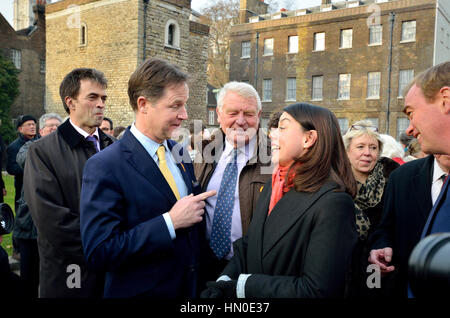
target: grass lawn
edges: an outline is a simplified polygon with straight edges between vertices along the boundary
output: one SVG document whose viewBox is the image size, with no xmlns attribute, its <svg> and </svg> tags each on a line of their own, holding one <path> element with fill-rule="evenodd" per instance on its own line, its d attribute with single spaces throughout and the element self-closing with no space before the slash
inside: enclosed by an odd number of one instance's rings
<svg viewBox="0 0 450 318">
<path fill-rule="evenodd" d="M 4 197 L 4 202 L 8 204 L 15 213 L 14 198 L 15 194 L 14 181 L 14 177 L 10 175 L 7 174 L 2 176 L 7 190 L 7 195 L 8 196 Z M 7 251 L 8 255 L 12 255 L 12 233 L 3 236 L 3 241 L 0 245 Z"/>
</svg>

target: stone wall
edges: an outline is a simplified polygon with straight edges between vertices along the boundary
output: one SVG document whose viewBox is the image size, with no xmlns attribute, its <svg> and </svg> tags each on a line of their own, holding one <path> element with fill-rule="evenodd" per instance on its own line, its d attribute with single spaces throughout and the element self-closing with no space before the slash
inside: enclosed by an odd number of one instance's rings
<svg viewBox="0 0 450 318">
<path fill-rule="evenodd" d="M 206 112 L 206 73 L 207 35 L 191 31 L 189 18 L 190 12 L 189 1 L 183 0 L 160 1 L 126 0 L 67 0 L 47 6 L 47 66 L 49 77 L 47 81 L 47 110 L 65 114 L 59 95 L 59 85 L 64 76 L 76 67 L 93 67 L 103 71 L 108 79 L 108 95 L 106 116 L 112 119 L 115 126 L 128 126 L 134 119 L 134 114 L 129 104 L 127 92 L 128 80 L 133 71 L 148 57 L 159 57 L 178 65 L 185 71 L 198 75 L 200 80 L 191 87 L 188 111 L 190 118 L 201 118 Z M 176 48 L 165 45 L 165 26 L 170 19 L 175 20 L 179 26 L 180 38 L 180 47 Z M 73 27 L 73 23 L 79 15 L 79 24 L 87 27 L 87 45 L 83 46 L 79 44 L 80 27 Z"/>
</svg>

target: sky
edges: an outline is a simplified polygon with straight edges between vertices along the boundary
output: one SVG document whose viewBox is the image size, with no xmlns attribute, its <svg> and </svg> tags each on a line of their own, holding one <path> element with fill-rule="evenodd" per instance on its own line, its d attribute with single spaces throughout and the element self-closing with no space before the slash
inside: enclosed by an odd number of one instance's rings
<svg viewBox="0 0 450 318">
<path fill-rule="evenodd" d="M 14 0 L 0 0 L 0 12 L 8 21 L 12 26 L 13 12 L 13 4 Z M 321 0 L 295 0 L 297 10 L 298 9 L 315 6 L 320 5 Z M 191 8 L 199 12 L 208 4 L 209 0 L 192 0 L 191 4 Z M 282 4 L 284 0 L 279 0 L 279 3 Z"/>
</svg>

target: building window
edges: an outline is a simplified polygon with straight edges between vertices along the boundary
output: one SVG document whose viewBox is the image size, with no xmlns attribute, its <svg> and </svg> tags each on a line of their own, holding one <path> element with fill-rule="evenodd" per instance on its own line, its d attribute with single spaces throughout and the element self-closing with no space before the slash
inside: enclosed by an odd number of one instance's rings
<svg viewBox="0 0 450 318">
<path fill-rule="evenodd" d="M 84 24 L 81 24 L 80 28 L 79 41 L 79 45 L 82 46 L 86 46 L 87 44 L 87 25 L 83 23 Z"/>
<path fill-rule="evenodd" d="M 400 117 L 402 118 L 397 118 L 397 131 L 396 129 L 397 135 L 397 140 L 399 140 L 400 134 L 404 132 L 405 132 L 409 125 L 409 121 L 408 118 Z"/>
<path fill-rule="evenodd" d="M 286 101 L 295 101 L 296 99 L 296 78 L 287 78 L 286 89 Z"/>
<path fill-rule="evenodd" d="M 41 59 L 40 62 L 40 73 L 45 73 L 46 63 L 45 64 L 45 59 Z"/>
<path fill-rule="evenodd" d="M 347 100 L 345 99 L 350 99 L 351 76 L 351 74 L 339 74 L 338 91 L 338 99 Z"/>
<path fill-rule="evenodd" d="M 368 74 L 367 87 L 367 98 L 379 98 L 380 96 L 380 85 L 381 73 L 379 72 L 369 72 Z"/>
<path fill-rule="evenodd" d="M 249 41 L 243 41 L 245 42 L 241 42 L 241 58 L 250 58 L 251 56 L 251 42 Z"/>
<path fill-rule="evenodd" d="M 17 69 L 21 69 L 21 51 L 16 49 L 11 49 L 11 59 L 13 63 Z"/>
<path fill-rule="evenodd" d="M 372 25 L 369 30 L 369 45 L 381 45 L 382 43 L 382 25 Z"/>
<path fill-rule="evenodd" d="M 403 95 L 405 89 L 412 80 L 414 76 L 414 70 L 400 70 L 399 73 L 399 82 L 398 86 L 399 88 L 398 93 L 398 97 L 402 99 Z"/>
<path fill-rule="evenodd" d="M 346 118 L 338 118 L 338 121 L 340 128 L 341 135 L 344 135 L 346 132 L 348 128 L 348 119 Z"/>
<path fill-rule="evenodd" d="M 215 111 L 213 110 L 208 110 L 208 124 L 211 125 L 215 125 Z"/>
<path fill-rule="evenodd" d="M 323 76 L 313 76 L 312 79 L 312 100 L 322 100 L 323 98 Z"/>
<path fill-rule="evenodd" d="M 415 41 L 416 29 L 416 21 L 414 20 L 412 21 L 408 21 L 402 22 L 402 29 L 401 42 L 408 42 Z"/>
<path fill-rule="evenodd" d="M 352 48 L 352 29 L 343 29 L 345 30 L 341 30 L 340 44 L 340 48 L 344 49 L 347 48 Z"/>
<path fill-rule="evenodd" d="M 263 101 L 271 101 L 272 99 L 272 79 L 264 79 L 263 82 Z"/>
<path fill-rule="evenodd" d="M 325 49 L 325 32 L 321 32 L 319 33 L 315 33 L 314 36 L 314 45 L 313 50 L 316 51 L 324 51 Z"/>
<path fill-rule="evenodd" d="M 177 21 L 173 20 L 174 19 L 170 19 L 166 22 L 165 31 L 165 46 L 178 49 L 180 48 L 180 29 L 178 24 Z"/>
<path fill-rule="evenodd" d="M 366 120 L 371 122 L 373 126 L 378 128 L 379 130 L 379 118 L 366 118 Z"/>
<path fill-rule="evenodd" d="M 268 38 L 270 39 L 265 39 L 264 42 L 263 55 L 268 56 L 274 55 L 273 54 L 273 42 L 274 44 L 273 38 Z"/>
<path fill-rule="evenodd" d="M 298 53 L 298 36 L 289 36 L 288 39 L 288 52 L 291 53 Z"/>
</svg>

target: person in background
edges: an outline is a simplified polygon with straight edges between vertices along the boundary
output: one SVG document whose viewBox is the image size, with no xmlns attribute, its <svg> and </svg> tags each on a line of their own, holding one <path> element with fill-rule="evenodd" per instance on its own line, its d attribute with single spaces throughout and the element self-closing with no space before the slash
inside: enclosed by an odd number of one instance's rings
<svg viewBox="0 0 450 318">
<path fill-rule="evenodd" d="M 20 198 L 23 185 L 23 169 L 17 164 L 16 159 L 17 154 L 20 149 L 27 141 L 31 140 L 35 140 L 39 138 L 38 134 L 37 136 L 36 125 L 37 121 L 33 116 L 29 115 L 24 115 L 18 117 L 17 123 L 17 127 L 19 135 L 17 139 L 10 143 L 7 149 L 7 156 L 8 160 L 6 169 L 10 175 L 14 175 L 15 197 L 15 202 Z"/>
<path fill-rule="evenodd" d="M 106 99 L 107 80 L 102 72 L 91 68 L 77 68 L 68 73 L 61 82 L 60 95 L 64 109 L 69 115 L 69 119 L 58 126 L 57 131 L 31 144 L 28 151 L 24 172 L 25 199 L 37 230 L 40 261 L 40 275 L 39 297 L 44 298 L 70 298 L 101 297 L 104 285 L 104 273 L 94 271 L 86 266 L 80 235 L 80 194 L 83 168 L 87 160 L 101 150 L 113 143 L 113 139 L 98 128 L 102 122 Z"/>
<path fill-rule="evenodd" d="M 17 154 L 20 149 L 27 141 L 31 140 L 35 140 L 39 138 L 36 129 L 36 120 L 33 116 L 29 115 L 23 115 L 18 117 L 17 122 L 18 138 L 9 144 L 7 148 L 7 164 L 6 169 L 9 174 L 14 176 L 14 183 L 15 191 L 14 200 L 15 212 L 18 208 L 17 203 L 21 195 L 23 184 L 23 169 L 17 164 L 16 159 Z M 13 253 L 12 255 L 15 260 L 20 260 L 20 255 L 19 251 L 18 244 L 13 237 Z"/>
<path fill-rule="evenodd" d="M 216 282 L 208 282 L 208 287 L 201 296 L 207 298 L 304 298 L 344 297 L 347 273 L 351 262 L 352 252 L 357 240 L 354 205 L 352 198 L 356 191 L 356 185 L 342 140 L 337 119 L 333 113 L 326 108 L 304 103 L 296 103 L 284 108 L 279 123 L 278 129 L 271 134 L 272 150 L 272 159 L 276 167 L 271 179 L 267 182 L 259 199 L 247 234 L 234 243 L 234 254 Z"/>
<path fill-rule="evenodd" d="M 113 126 L 113 122 L 110 118 L 106 117 L 104 117 L 101 124 L 99 128 L 106 134 L 110 136 L 113 136 L 113 130 L 114 130 Z"/>
<path fill-rule="evenodd" d="M 412 136 L 407 135 L 406 132 L 402 132 L 400 135 L 399 140 L 403 148 L 405 155 L 403 156 L 406 156 L 406 154 L 408 147 L 413 139 L 415 138 Z"/>
<path fill-rule="evenodd" d="M 423 158 L 427 156 L 421 149 L 421 146 L 418 140 L 414 138 L 415 139 L 412 139 L 407 149 L 406 156 L 406 160 L 409 161 Z"/>
<path fill-rule="evenodd" d="M 37 241 L 37 231 L 24 198 L 24 192 L 22 188 L 21 196 L 18 201 L 13 234 L 13 238 L 16 239 L 21 257 L 20 262 L 20 275 L 21 279 L 24 283 L 25 289 L 24 295 L 29 298 L 38 298 L 39 274 L 39 255 Z M 61 117 L 55 113 L 48 113 L 41 116 L 39 120 L 39 133 L 42 138 L 55 131 L 62 121 Z M 36 140 L 30 140 L 21 147 L 16 157 L 17 163 L 23 170 L 27 154 L 29 147 Z"/>
<path fill-rule="evenodd" d="M 390 158 L 401 165 L 405 163 L 404 159 L 403 158 L 405 154 L 402 145 L 398 142 L 392 136 L 385 134 L 380 134 L 380 136 L 382 140 L 383 145 L 382 150 L 381 157 L 385 157 Z"/>
<path fill-rule="evenodd" d="M 355 217 L 359 236 L 358 244 L 355 250 L 353 260 L 351 280 L 349 284 L 348 297 L 378 296 L 379 292 L 369 292 L 366 282 L 368 274 L 367 272 L 368 260 L 367 258 L 368 252 L 367 240 L 369 236 L 379 224 L 382 216 L 384 195 L 387 182 L 392 171 L 400 165 L 391 159 L 386 157 L 380 157 L 383 150 L 383 142 L 376 127 L 369 121 L 364 120 L 353 123 L 347 131 L 343 138 L 347 154 L 350 161 L 353 173 L 357 183 L 357 193 L 354 200 L 355 202 L 356 213 Z M 388 284 L 381 284 L 387 287 L 382 290 L 389 289 Z"/>
<path fill-rule="evenodd" d="M 196 178 L 204 191 L 213 190 L 218 190 L 218 195 L 206 199 L 206 238 L 209 245 L 204 252 L 203 271 L 203 282 L 217 278 L 233 254 L 232 242 L 246 234 L 257 201 L 263 189 L 264 185 L 271 177 L 270 160 L 270 143 L 267 136 L 259 128 L 262 107 L 258 92 L 250 84 L 239 82 L 229 82 L 219 91 L 217 101 L 217 119 L 221 127 L 212 134 L 211 142 L 204 145 L 200 158 L 196 158 L 194 165 Z"/>
<path fill-rule="evenodd" d="M 113 135 L 116 139 L 120 139 L 119 136 L 122 132 L 126 130 L 126 127 L 122 126 L 116 126 L 113 130 Z"/>
<path fill-rule="evenodd" d="M 268 123 L 268 130 L 269 128 L 268 135 L 269 137 L 274 130 L 278 129 L 278 124 L 281 116 L 283 112 L 281 111 L 279 111 L 272 114 Z"/>
</svg>

